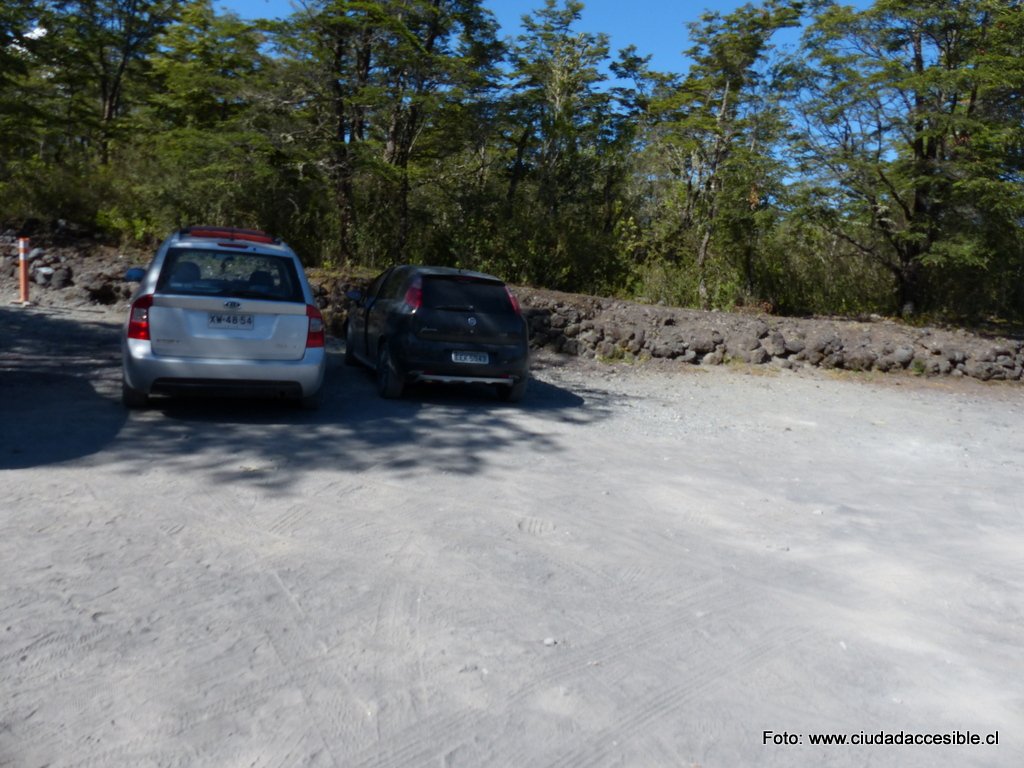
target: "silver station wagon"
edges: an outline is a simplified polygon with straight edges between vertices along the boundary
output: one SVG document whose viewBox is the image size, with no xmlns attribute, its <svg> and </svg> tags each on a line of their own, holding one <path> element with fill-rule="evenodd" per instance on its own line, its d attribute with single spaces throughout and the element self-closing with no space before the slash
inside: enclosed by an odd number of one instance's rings
<svg viewBox="0 0 1024 768">
<path fill-rule="evenodd" d="M 123 336 L 123 403 L 130 408 L 144 408 L 151 395 L 230 394 L 293 399 L 309 409 L 320 406 L 326 362 L 324 322 L 298 257 L 286 244 L 262 231 L 220 227 L 188 227 L 175 232 L 160 246 L 149 268 L 130 270 L 126 279 L 141 281 L 132 301 Z"/>
</svg>

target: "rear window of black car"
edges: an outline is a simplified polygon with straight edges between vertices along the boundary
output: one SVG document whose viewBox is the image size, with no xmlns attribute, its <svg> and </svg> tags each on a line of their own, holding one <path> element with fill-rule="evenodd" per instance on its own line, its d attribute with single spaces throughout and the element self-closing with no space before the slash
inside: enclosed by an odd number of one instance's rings
<svg viewBox="0 0 1024 768">
<path fill-rule="evenodd" d="M 488 314 L 512 313 L 514 311 L 507 291 L 503 283 L 462 277 L 435 277 L 425 277 L 423 284 L 423 306 L 430 309 L 456 311 L 471 311 Z"/>
<path fill-rule="evenodd" d="M 291 259 L 256 253 L 237 253 L 189 248 L 177 248 L 168 252 L 157 283 L 157 291 L 182 295 L 221 296 L 303 302 L 304 298 L 294 263 Z"/>
</svg>

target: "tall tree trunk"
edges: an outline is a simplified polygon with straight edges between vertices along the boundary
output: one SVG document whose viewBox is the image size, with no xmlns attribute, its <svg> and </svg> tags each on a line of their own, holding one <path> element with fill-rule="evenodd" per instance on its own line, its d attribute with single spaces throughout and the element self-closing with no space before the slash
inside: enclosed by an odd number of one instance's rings
<svg viewBox="0 0 1024 768">
<path fill-rule="evenodd" d="M 335 125 L 333 148 L 332 178 L 339 221 L 339 245 L 343 258 L 358 261 L 354 234 L 357 222 L 357 213 L 354 190 L 355 169 L 349 142 L 355 139 L 355 132 L 358 128 L 358 121 L 349 121 L 347 100 L 344 87 L 338 76 L 342 71 L 346 47 L 344 34 L 338 33 L 334 41 L 333 58 L 335 76 L 331 80 L 333 114 Z"/>
<path fill-rule="evenodd" d="M 710 246 L 712 235 L 712 225 L 709 221 L 704 230 L 698 250 L 696 261 L 698 280 L 698 297 L 701 308 L 707 310 L 711 308 L 707 283 L 707 272 L 706 267 L 710 252 Z"/>
</svg>

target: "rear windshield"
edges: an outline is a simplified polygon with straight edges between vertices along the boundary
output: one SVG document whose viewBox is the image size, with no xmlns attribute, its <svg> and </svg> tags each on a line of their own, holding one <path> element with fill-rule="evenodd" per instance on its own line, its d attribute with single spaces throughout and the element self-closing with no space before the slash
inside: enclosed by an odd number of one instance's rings
<svg viewBox="0 0 1024 768">
<path fill-rule="evenodd" d="M 245 252 L 237 253 L 189 248 L 177 248 L 169 251 L 157 283 L 157 292 L 203 296 L 226 296 L 299 302 L 304 299 L 294 262 L 290 258 Z"/>
<path fill-rule="evenodd" d="M 504 284 L 498 282 L 484 281 L 470 278 L 426 277 L 423 282 L 423 306 L 429 309 L 457 311 L 471 311 L 488 314 L 512 313 L 514 310 Z"/>
</svg>

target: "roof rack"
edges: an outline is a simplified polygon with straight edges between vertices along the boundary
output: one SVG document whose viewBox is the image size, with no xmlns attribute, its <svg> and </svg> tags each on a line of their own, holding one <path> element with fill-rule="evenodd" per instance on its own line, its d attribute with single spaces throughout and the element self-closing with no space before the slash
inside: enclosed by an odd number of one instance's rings
<svg viewBox="0 0 1024 768">
<path fill-rule="evenodd" d="M 279 239 L 261 230 L 245 229 L 230 227 L 191 226 L 180 229 L 181 234 L 199 238 L 208 238 L 224 240 L 238 240 L 268 244 L 280 243 Z"/>
</svg>

